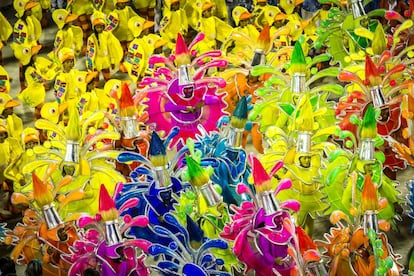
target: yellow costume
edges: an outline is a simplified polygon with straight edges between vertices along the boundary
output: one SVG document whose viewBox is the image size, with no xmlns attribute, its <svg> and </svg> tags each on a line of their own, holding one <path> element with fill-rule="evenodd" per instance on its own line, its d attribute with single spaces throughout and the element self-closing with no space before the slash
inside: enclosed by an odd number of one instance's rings
<svg viewBox="0 0 414 276">
<path fill-rule="evenodd" d="M 25 80 L 28 86 L 16 96 L 19 100 L 34 109 L 34 120 L 36 120 L 40 111 L 41 106 L 43 105 L 46 93 L 45 85 L 56 76 L 54 68 L 44 65 L 52 65 L 52 62 L 43 57 L 36 56 L 36 60 L 33 60 L 35 56 L 41 47 L 40 45 L 33 46 L 30 49 L 24 45 L 15 45 L 14 49 L 16 57 L 18 58 L 25 67 Z"/>
<path fill-rule="evenodd" d="M 298 152 L 291 152 L 296 149 L 292 149 L 286 156 L 295 154 L 294 162 L 288 158 L 285 158 L 285 167 L 288 171 L 282 177 L 283 179 L 288 178 L 292 180 L 292 188 L 281 192 L 277 197 L 282 201 L 295 198 L 301 203 L 301 208 L 297 214 L 297 224 L 305 228 L 309 235 L 313 233 L 313 219 L 323 214 L 323 213 L 329 206 L 325 199 L 324 200 L 325 194 L 321 193 L 322 185 L 317 179 L 320 175 L 321 158 L 318 153 Z"/>
<path fill-rule="evenodd" d="M 30 0 L 39 4 L 34 7 L 33 6 L 32 12 L 33 14 L 39 21 L 40 22 L 42 18 L 42 8 L 41 4 L 39 0 Z"/>
<path fill-rule="evenodd" d="M 0 41 L 3 42 L 7 42 L 8 38 L 9 38 L 13 31 L 13 28 L 7 18 L 0 12 Z M 1 46 L 0 48 L 1 50 Z"/>
<path fill-rule="evenodd" d="M 40 3 L 33 8 L 33 12 L 34 16 L 38 19 L 41 24 L 42 28 L 48 27 L 49 23 L 48 14 L 49 9 L 50 11 L 51 5 L 50 0 L 31 0 L 34 2 Z"/>
<path fill-rule="evenodd" d="M 97 89 L 95 90 L 99 100 L 99 110 L 101 110 L 110 114 L 116 114 L 117 110 L 117 103 L 116 99 L 111 95 L 113 95 L 117 93 L 121 90 L 122 82 L 121 80 L 116 79 L 112 79 L 105 83 L 104 88 L 105 89 Z"/>
<path fill-rule="evenodd" d="M 133 3 L 135 7 L 138 11 L 140 16 L 145 18 L 148 20 L 153 21 L 155 14 L 156 0 L 133 0 Z"/>
<path fill-rule="evenodd" d="M 91 15 L 94 11 L 92 1 L 88 0 L 71 0 L 73 1 L 68 1 L 68 4 L 66 9 L 72 14 L 81 15 Z"/>
<path fill-rule="evenodd" d="M 81 93 L 78 106 L 80 115 L 81 115 L 85 114 L 85 112 L 94 112 L 98 110 L 99 110 L 99 99 L 96 90 L 98 90 L 98 88 L 96 88 L 88 89 L 92 86 L 94 86 L 94 79 L 98 76 L 98 72 L 90 72 L 86 75 L 85 82 L 85 83 L 87 87 L 86 91 L 85 91 Z"/>
<path fill-rule="evenodd" d="M 64 70 L 57 75 L 55 81 L 54 86 L 55 96 L 58 102 L 61 103 L 69 101 L 73 103 L 77 103 L 80 96 L 82 92 L 86 90 L 85 78 L 87 72 L 73 69 L 73 65 L 72 68 L 66 71 Z M 63 63 L 68 60 L 74 60 L 74 51 L 68 48 L 63 48 L 58 54 L 60 62 Z"/>
<path fill-rule="evenodd" d="M 101 152 L 97 149 L 91 149 L 93 145 L 88 148 L 88 143 L 85 138 L 88 133 L 89 126 L 102 119 L 102 113 L 95 113 L 90 116 L 81 124 L 78 110 L 72 107 L 69 113 L 69 120 L 65 132 L 66 153 L 70 150 L 72 154 L 66 154 L 65 159 L 60 161 L 63 174 L 70 173 L 73 177 L 73 182 L 59 191 L 62 193 L 67 193 L 81 188 L 85 193 L 83 198 L 76 203 L 72 203 L 63 209 L 63 213 L 68 214 L 78 212 L 88 212 L 92 214 L 98 210 L 98 203 L 97 198 L 100 185 L 104 183 L 108 190 L 113 191 L 116 184 L 120 181 L 124 183 L 125 179 L 121 174 L 115 171 L 113 163 L 107 161 L 107 159 L 114 159 L 120 153 L 113 151 Z M 118 133 L 110 132 L 114 140 L 120 139 Z M 71 143 L 78 143 L 80 147 L 78 149 L 69 147 Z M 101 154 L 101 157 L 97 157 L 97 154 Z M 72 156 L 75 157 L 73 161 Z"/>
<path fill-rule="evenodd" d="M 121 45 L 119 41 L 112 33 L 101 28 L 101 27 L 105 28 L 106 26 L 105 16 L 101 13 L 97 11 L 95 11 L 92 17 L 92 24 L 93 28 L 96 32 L 89 36 L 87 42 L 87 51 L 86 66 L 88 71 L 95 71 L 102 72 L 105 80 L 110 80 L 110 68 L 114 69 L 115 65 L 119 65 L 123 57 L 123 51 Z M 97 29 L 101 30 L 98 34 Z"/>
<path fill-rule="evenodd" d="M 60 118 L 59 111 L 59 105 L 56 100 L 55 102 L 50 102 L 44 103 L 44 102 L 36 107 L 35 110 L 34 115 L 35 121 L 36 121 L 43 118 L 48 120 L 53 121 L 53 120 L 49 118 L 55 117 L 57 118 L 55 121 L 57 125 L 58 121 L 59 116 Z M 40 130 L 36 128 L 39 132 L 39 140 L 40 144 L 42 144 L 52 138 L 49 134 L 48 131 L 40 131 Z M 63 106 L 67 106 L 67 102 L 61 105 Z"/>
<path fill-rule="evenodd" d="M 22 119 L 17 116 L 13 111 L 13 108 L 21 104 L 17 101 L 12 99 L 11 95 L 4 93 L 0 93 L 0 120 L 1 124 L 7 128 L 8 135 L 13 138 L 19 141 L 23 130 L 23 124 Z"/>
<path fill-rule="evenodd" d="M 67 118 L 67 106 L 68 108 L 67 102 L 60 104 L 56 101 L 48 102 L 43 105 L 40 111 L 40 119 L 44 119 L 49 121 L 55 125 L 62 127 L 66 124 Z M 46 141 L 61 140 L 61 136 L 59 138 L 53 130 L 42 130 L 40 133 L 40 138 L 42 143 Z"/>
<path fill-rule="evenodd" d="M 289 199 L 294 199 L 299 201 L 301 209 L 297 214 L 297 225 L 302 226 L 310 236 L 313 230 L 314 219 L 328 209 L 329 205 L 326 199 L 326 195 L 322 190 L 323 187 L 321 170 L 323 158 L 335 149 L 336 145 L 325 141 L 317 143 L 317 140 L 329 133 L 334 133 L 336 130 L 336 126 L 330 126 L 326 128 L 320 127 L 316 119 L 321 114 L 320 110 L 314 111 L 311 102 L 309 92 L 304 92 L 300 97 L 296 105 L 292 115 L 293 119 L 286 130 L 273 126 L 267 129 L 266 133 L 270 146 L 262 157 L 264 164 L 271 165 L 283 155 L 284 168 L 284 172 L 276 177 L 278 180 L 288 178 L 292 180 L 292 188 L 281 192 L 276 197 L 282 201 Z"/>
<path fill-rule="evenodd" d="M 2 48 L 7 41 L 10 36 L 13 32 L 13 28 L 7 19 L 0 11 L 0 65 L 4 64 L 3 63 L 2 56 Z"/>
<path fill-rule="evenodd" d="M 270 29 L 270 37 L 273 37 L 274 33 L 281 27 L 284 25 L 283 22 L 287 17 L 284 13 L 282 13 L 278 7 L 272 6 L 267 6 L 264 10 L 263 15 L 263 19 L 262 19 L 264 23 L 269 25 Z"/>
<path fill-rule="evenodd" d="M 179 8 L 176 10 L 172 10 L 171 7 L 180 3 L 180 0 L 165 0 L 165 7 L 162 19 L 160 25 L 160 35 L 169 42 L 168 46 L 171 50 L 175 48 L 175 43 L 178 32 L 185 36 L 188 30 L 188 22 L 186 12 L 183 8 Z"/>
<path fill-rule="evenodd" d="M 100 0 L 96 1 L 93 1 L 94 9 L 104 13 L 104 14 L 108 14 L 114 10 L 115 8 L 115 2 L 112 0 Z"/>
<path fill-rule="evenodd" d="M 42 33 L 42 28 L 39 20 L 33 15 L 31 11 L 38 3 L 27 0 L 15 0 L 13 4 L 15 9 L 17 13 L 18 19 L 14 25 L 13 32 L 13 42 L 11 46 L 13 48 L 14 45 L 19 45 L 23 44 L 28 46 L 29 50 L 33 46 L 38 45 L 38 42 L 41 37 Z M 22 64 L 20 62 L 19 73 L 19 78 L 21 89 L 22 90 L 25 88 L 24 69 Z"/>
<path fill-rule="evenodd" d="M 40 50 L 42 46 L 40 45 L 31 45 L 27 43 L 22 43 L 24 44 L 12 44 L 12 48 L 14 53 L 14 55 L 19 62 L 25 67 L 34 64 L 34 56 L 37 55 Z"/>
<path fill-rule="evenodd" d="M 148 66 L 148 58 L 152 52 L 151 48 L 143 35 L 143 30 L 147 29 L 153 26 L 154 22 L 145 20 L 138 16 L 130 19 L 128 25 L 133 34 L 135 38 L 129 45 L 127 57 L 124 63 L 128 73 L 134 83 L 136 83 L 141 80 L 145 73 L 145 71 Z"/>
<path fill-rule="evenodd" d="M 253 0 L 254 8 L 252 12 L 254 16 L 255 20 L 254 21 L 256 26 L 260 29 L 262 29 L 265 25 L 266 24 L 264 14 L 267 8 L 271 6 L 269 5 L 268 5 L 266 0 Z"/>
<path fill-rule="evenodd" d="M 3 66 L 0 65 L 0 93 L 9 93 L 10 91 L 10 78 L 8 73 Z"/>
<path fill-rule="evenodd" d="M 228 13 L 227 9 L 226 0 L 212 0 L 212 1 L 215 5 L 215 11 L 214 15 L 225 22 L 228 22 Z"/>
<path fill-rule="evenodd" d="M 162 55 L 163 53 L 163 47 L 167 45 L 167 41 L 163 39 L 163 38 L 156 34 L 150 34 L 144 37 L 144 39 L 148 47 L 147 48 L 148 52 L 146 53 L 150 56 L 155 54 Z M 147 64 L 146 69 L 144 74 L 148 76 L 153 76 L 153 72 L 158 68 L 164 66 L 166 66 L 162 63 L 157 63 L 155 64 Z"/>
<path fill-rule="evenodd" d="M 34 66 L 28 66 L 24 74 L 26 78 L 27 83 L 27 87 L 29 88 L 36 89 L 33 87 L 41 87 L 41 85 L 44 89 L 43 85 L 49 80 L 47 79 L 46 79 L 36 67 L 36 64 L 34 64 Z"/>
<path fill-rule="evenodd" d="M 293 1 L 287 0 L 280 0 L 280 7 L 284 10 L 287 17 L 288 23 L 285 25 L 290 29 L 290 33 L 291 43 L 292 43 L 298 40 L 301 35 L 302 35 L 303 31 L 307 25 L 307 21 L 302 20 L 298 13 L 295 12 L 295 8 L 302 3 L 303 3 L 304 0 L 297 0 Z M 305 51 L 307 53 L 306 48 Z"/>
<path fill-rule="evenodd" d="M 63 9 L 58 9 L 53 12 L 52 17 L 58 28 L 58 30 L 55 37 L 52 56 L 55 61 L 59 60 L 58 59 L 57 55 L 61 49 L 65 47 L 73 50 L 77 56 L 79 55 L 82 49 L 83 43 L 83 32 L 81 28 L 77 26 L 73 26 L 72 23 L 73 21 L 77 20 L 78 16 L 74 14 L 70 14 L 67 10 Z"/>
<path fill-rule="evenodd" d="M 275 67 L 282 66 L 289 61 L 290 57 L 290 53 L 282 53 L 280 50 L 285 47 L 291 45 L 291 40 L 289 35 L 290 31 L 288 30 L 286 34 L 280 34 L 276 39 L 275 35 L 277 31 L 278 32 L 283 25 L 284 27 L 287 17 L 284 13 L 279 12 L 274 16 L 273 20 L 270 18 L 268 20 L 269 24 L 271 24 L 270 33 L 270 37 L 275 38 L 273 42 L 273 46 L 276 51 L 270 52 L 267 58 L 272 61 L 270 64 Z M 265 14 L 270 17 L 272 14 L 269 11 Z"/>
<path fill-rule="evenodd" d="M 3 170 L 7 167 L 7 165 L 18 157 L 22 151 L 20 144 L 15 138 L 9 136 L 8 133 L 7 128 L 1 122 L 0 124 L 0 176 L 0 180 L 1 184 L 4 180 Z"/>
<path fill-rule="evenodd" d="M 240 6 L 238 6 L 233 9 L 232 13 L 232 17 L 236 27 L 233 31 L 236 31 L 244 34 L 248 37 L 253 41 L 257 41 L 259 34 L 255 26 L 250 23 L 251 22 L 247 23 L 247 20 L 251 20 L 254 16 L 245 8 Z M 235 55 L 239 55 L 244 54 L 251 51 L 250 47 L 243 41 L 234 41 L 234 48 L 229 52 Z"/>
<path fill-rule="evenodd" d="M 73 68 L 70 72 L 66 73 L 59 73 L 56 78 L 54 88 L 56 93 L 56 97 L 59 103 L 64 103 L 62 102 L 68 101 L 68 103 L 77 102 L 81 94 L 85 89 L 86 86 L 84 82 L 87 72 L 85 71 L 81 71 Z"/>
<path fill-rule="evenodd" d="M 45 86 L 49 81 L 53 80 L 56 74 L 55 67 L 53 67 L 53 62 L 43 57 L 37 56 L 37 54 L 41 48 L 41 45 L 30 46 L 23 44 L 12 44 L 15 56 L 24 67 L 25 85 L 26 86 L 17 97 L 23 102 L 34 108 L 38 105 L 42 103 L 45 96 Z M 42 100 L 40 103 L 38 99 Z"/>
<path fill-rule="evenodd" d="M 248 20 L 253 19 L 254 15 L 250 13 L 247 9 L 241 6 L 238 6 L 233 9 L 232 13 L 232 17 L 234 22 L 236 26 L 235 30 L 245 33 L 248 36 L 253 40 L 256 41 L 259 36 L 259 31 L 249 22 L 245 25 L 240 27 L 240 23 L 244 21 L 244 20 Z"/>
<path fill-rule="evenodd" d="M 78 15 L 77 24 L 82 29 L 83 33 L 83 46 L 82 53 L 85 54 L 86 50 L 86 43 L 89 36 L 91 35 L 92 31 L 91 19 L 90 18 L 94 10 L 93 6 L 92 1 L 88 0 L 71 0 L 73 1 L 68 1 L 68 4 L 66 9 L 72 14 L 74 14 Z"/>
<path fill-rule="evenodd" d="M 14 7 L 17 13 L 18 19 L 14 25 L 13 34 L 13 42 L 18 44 L 37 45 L 38 41 L 41 37 L 42 33 L 42 28 L 39 20 L 33 15 L 25 15 L 29 11 L 37 5 L 38 3 L 27 0 L 14 0 Z"/>
<path fill-rule="evenodd" d="M 4 204 L 0 210 L 0 219 L 3 220 L 11 215 L 11 211 L 14 209 L 11 206 L 11 195 L 13 191 L 12 185 L 9 180 L 4 177 L 7 175 L 6 168 L 13 160 L 16 160 L 21 153 L 21 148 L 18 141 L 12 137 L 9 137 L 8 132 L 5 126 L 0 123 L 0 185 L 2 185 L 2 189 L 0 189 L 0 195 L 2 203 Z"/>
<path fill-rule="evenodd" d="M 23 167 L 29 162 L 36 160 L 36 156 L 32 149 L 34 145 L 38 145 L 40 141 L 39 134 L 37 130 L 33 128 L 25 128 L 22 134 L 22 140 L 23 150 L 20 155 L 16 158 L 9 164 L 5 170 L 5 177 L 13 181 L 14 183 L 13 188 L 14 192 L 20 192 L 22 185 L 23 187 L 26 183 L 30 183 L 32 178 L 31 174 L 23 174 Z M 42 175 L 45 173 L 46 167 L 44 167 L 42 173 L 38 175 Z M 39 173 L 39 171 L 36 172 Z"/>
<path fill-rule="evenodd" d="M 207 1 L 198 0 L 195 5 L 195 7 L 199 14 L 197 26 L 192 26 L 196 31 L 201 32 L 205 34 L 204 40 L 197 44 L 196 48 L 200 54 L 208 51 L 217 49 L 217 41 L 224 42 L 233 29 L 230 25 L 216 17 L 212 15 L 212 8 L 214 7 L 214 3 Z"/>
<path fill-rule="evenodd" d="M 128 27 L 128 23 L 129 19 L 135 16 L 138 16 L 132 8 L 133 7 L 127 6 L 122 7 L 124 8 L 118 8 L 117 4 L 120 3 L 126 3 L 130 1 L 128 0 L 114 0 L 116 8 L 108 15 L 110 19 L 112 15 L 117 21 L 117 25 L 112 31 L 115 36 L 121 43 L 124 42 L 129 42 L 133 40 L 134 39 L 134 35 L 133 34 Z"/>
<path fill-rule="evenodd" d="M 40 111 L 44 103 L 46 92 L 43 83 L 39 82 L 34 82 L 31 84 L 29 84 L 27 88 L 20 92 L 17 96 L 18 99 L 25 104 L 32 108 L 34 108 L 34 121 L 40 118 Z M 30 70 L 26 70 L 27 73 Z M 34 73 L 38 74 L 36 72 L 36 71 Z"/>
</svg>

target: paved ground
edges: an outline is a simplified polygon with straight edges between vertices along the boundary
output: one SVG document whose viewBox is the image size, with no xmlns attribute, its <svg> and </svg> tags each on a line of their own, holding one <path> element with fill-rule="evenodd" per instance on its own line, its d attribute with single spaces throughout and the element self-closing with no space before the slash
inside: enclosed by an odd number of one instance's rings
<svg viewBox="0 0 414 276">
<path fill-rule="evenodd" d="M 388 234 L 389 240 L 393 247 L 395 252 L 401 254 L 402 258 L 401 263 L 405 265 L 407 260 L 405 259 L 410 248 L 414 246 L 414 240 L 408 231 L 411 224 L 410 219 L 404 214 L 403 221 L 399 224 L 400 232 L 392 232 Z M 19 93 L 20 89 L 18 77 L 18 63 L 15 59 L 9 46 L 3 47 L 4 66 L 9 73 L 13 80 L 11 84 L 11 95 L 15 96 Z M 44 30 L 42 37 L 40 42 L 46 46 L 41 52 L 41 55 L 46 55 L 48 51 L 50 51 L 56 31 L 56 27 L 51 27 Z M 410 168 L 405 171 L 398 173 L 398 179 L 400 182 L 400 190 L 404 197 L 407 193 L 406 182 L 410 179 L 414 178 L 414 169 Z M 33 112 L 31 109 L 24 106 L 20 106 L 15 109 L 15 111 L 23 120 L 26 125 L 32 125 Z M 328 231 L 330 224 L 327 218 L 321 218 L 317 220 L 314 237 L 321 239 L 323 234 Z M 9 7 L 0 9 L 10 20 L 13 24 L 15 21 L 14 13 L 10 13 L 10 5 Z M 0 248 L 0 255 L 3 256 L 9 254 L 11 248 L 4 246 Z M 79 59 L 77 62 L 77 67 L 82 70 L 83 67 L 83 59 Z M 53 93 L 48 90 L 47 99 L 53 99 Z M 23 275 L 24 267 L 19 267 L 18 270 L 19 271 L 18 275 Z M 14 225 L 18 220 L 9 220 L 10 226 Z M 126 76 L 118 73 L 118 77 L 123 78 Z"/>
</svg>

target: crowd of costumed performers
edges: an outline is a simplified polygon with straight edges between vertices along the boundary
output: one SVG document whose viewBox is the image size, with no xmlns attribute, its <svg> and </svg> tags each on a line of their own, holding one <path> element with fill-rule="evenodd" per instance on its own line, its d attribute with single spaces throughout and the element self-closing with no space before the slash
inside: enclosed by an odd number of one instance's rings
<svg viewBox="0 0 414 276">
<path fill-rule="evenodd" d="M 400 230 L 402 220 L 414 220 L 414 177 L 406 183 L 398 183 L 397 174 L 414 166 L 414 1 L 319 0 L 319 2 L 281 0 L 271 4 L 263 0 L 245 1 L 239 6 L 224 0 L 164 0 L 162 4 L 154 0 L 83 0 L 55 1 L 13 0 L 17 20 L 14 26 L 0 13 L 0 47 L 10 47 L 19 65 L 18 91 L 12 91 L 11 78 L 2 59 L 0 63 L 0 181 L 1 185 L 0 244 L 10 249 L 9 257 L 0 259 L 0 275 L 10 275 L 17 265 L 26 266 L 26 275 L 105 275 L 170 275 L 393 276 L 414 273 L 414 249 L 404 256 L 395 251 L 387 238 Z M 42 44 L 43 28 L 55 26 L 56 32 L 52 47 Z M 316 238 L 315 222 L 326 217 L 333 226 Z M 26 124 L 13 108 L 19 106 L 34 116 Z M 408 238 L 407 248 L 413 247 L 412 239 Z M 410 221 L 410 231 L 414 234 L 414 222 Z"/>
</svg>

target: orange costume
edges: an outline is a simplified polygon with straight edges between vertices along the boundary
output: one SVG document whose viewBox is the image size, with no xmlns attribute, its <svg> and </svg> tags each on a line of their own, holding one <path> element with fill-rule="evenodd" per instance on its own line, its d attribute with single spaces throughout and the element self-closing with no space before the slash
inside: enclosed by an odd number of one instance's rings
<svg viewBox="0 0 414 276">
<path fill-rule="evenodd" d="M 257 100 L 257 96 L 254 93 L 257 89 L 263 86 L 264 82 L 263 80 L 254 77 L 250 75 L 246 75 L 240 72 L 235 74 L 231 78 L 226 80 L 228 84 L 224 89 L 228 94 L 224 99 L 228 105 L 226 111 L 232 114 L 238 102 L 242 96 L 252 97 L 251 103 L 253 103 Z M 259 128 L 258 124 L 253 124 L 251 131 L 252 137 L 252 142 L 255 148 L 259 153 L 263 153 L 262 137 L 263 135 L 259 132 Z M 248 133 L 246 130 L 243 135 L 243 142 L 242 144 L 244 148 L 247 143 L 247 137 Z"/>
</svg>

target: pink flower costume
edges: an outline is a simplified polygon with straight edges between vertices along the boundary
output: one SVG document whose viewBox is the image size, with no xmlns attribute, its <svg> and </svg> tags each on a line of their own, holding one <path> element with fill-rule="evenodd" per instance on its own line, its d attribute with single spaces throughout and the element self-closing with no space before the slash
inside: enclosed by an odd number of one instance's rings
<svg viewBox="0 0 414 276">
<path fill-rule="evenodd" d="M 281 181 L 277 189 L 274 193 L 271 189 L 271 177 L 283 166 L 283 162 L 277 162 L 269 174 L 264 170 L 263 166 L 255 156 L 249 155 L 256 192 L 255 197 L 244 184 L 238 186 L 238 193 L 250 193 L 251 198 L 254 198 L 253 202 L 247 201 L 242 203 L 239 207 L 234 205 L 230 206 L 234 213 L 231 217 L 231 222 L 225 225 L 221 237 L 234 241 L 233 251 L 240 261 L 244 262 L 247 266 L 247 271 L 254 270 L 257 276 L 274 275 L 300 275 L 295 273 L 302 271 L 308 271 L 310 262 L 317 262 L 320 260 L 319 255 L 316 250 L 316 246 L 313 242 L 307 235 L 302 228 L 294 226 L 292 219 L 287 209 L 295 211 L 299 210 L 299 203 L 293 200 L 284 202 L 279 205 L 274 195 L 282 190 L 291 188 L 292 182 L 288 179 Z M 307 257 L 304 256 L 306 251 Z"/>
<path fill-rule="evenodd" d="M 181 34 L 178 34 L 175 54 L 170 56 L 170 60 L 162 56 L 152 56 L 149 61 L 150 64 L 163 63 L 168 67 L 161 67 L 156 70 L 154 78 L 145 77 L 139 86 L 147 88 L 142 91 L 138 92 L 136 97 L 143 98 L 143 94 L 148 100 L 144 103 L 148 108 L 149 119 L 147 123 L 156 123 L 156 131 L 165 131 L 167 134 L 173 126 L 178 126 L 180 130 L 177 136 L 174 137 L 170 145 L 170 149 L 177 145 L 179 149 L 184 145 L 187 138 L 196 138 L 195 134 L 200 134 L 197 127 L 200 123 L 208 132 L 217 129 L 216 125 L 220 118 L 226 114 L 224 110 L 226 106 L 223 100 L 224 94 L 216 95 L 218 87 L 223 88 L 226 84 L 224 80 L 220 78 L 206 76 L 208 68 L 217 67 L 226 67 L 227 61 L 217 58 L 221 56 L 221 51 L 211 51 L 198 56 L 196 52 L 191 49 L 204 38 L 204 34 L 200 33 L 188 47 L 188 49 Z M 190 60 L 194 57 L 193 61 Z"/>
</svg>

